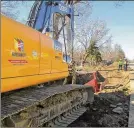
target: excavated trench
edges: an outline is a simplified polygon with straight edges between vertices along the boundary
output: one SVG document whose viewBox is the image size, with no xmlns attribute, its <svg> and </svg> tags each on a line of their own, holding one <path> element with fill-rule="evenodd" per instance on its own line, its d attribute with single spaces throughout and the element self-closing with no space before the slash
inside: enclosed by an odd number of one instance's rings
<svg viewBox="0 0 134 128">
<path fill-rule="evenodd" d="M 128 126 L 129 108 L 129 104 L 130 96 L 129 91 L 130 93 L 129 84 L 130 83 L 129 76 L 129 72 L 126 72 L 122 71 L 118 72 L 117 70 L 111 70 L 107 71 L 102 71 L 98 72 L 102 75 L 98 75 L 98 80 L 103 81 L 102 83 L 104 83 L 104 77 L 105 79 L 105 84 L 102 84 L 102 90 L 98 93 L 95 94 L 95 98 L 93 104 L 91 105 L 87 105 L 87 111 L 74 122 L 68 126 L 71 127 L 126 127 Z M 92 78 L 91 73 L 85 73 L 87 74 L 82 76 L 84 77 L 81 77 L 81 75 L 77 75 L 77 83 L 81 83 L 86 82 Z"/>
</svg>

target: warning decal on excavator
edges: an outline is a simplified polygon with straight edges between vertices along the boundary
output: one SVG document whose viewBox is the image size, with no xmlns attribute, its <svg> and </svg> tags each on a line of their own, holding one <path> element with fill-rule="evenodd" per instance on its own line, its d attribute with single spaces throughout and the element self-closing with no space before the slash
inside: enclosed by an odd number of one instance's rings
<svg viewBox="0 0 134 128">
<path fill-rule="evenodd" d="M 23 65 L 27 63 L 29 63 L 25 60 L 7 60 L 14 65 Z"/>
<path fill-rule="evenodd" d="M 25 60 L 7 60 L 10 62 L 15 64 L 16 63 L 22 63 L 23 64 L 28 62 Z"/>
</svg>

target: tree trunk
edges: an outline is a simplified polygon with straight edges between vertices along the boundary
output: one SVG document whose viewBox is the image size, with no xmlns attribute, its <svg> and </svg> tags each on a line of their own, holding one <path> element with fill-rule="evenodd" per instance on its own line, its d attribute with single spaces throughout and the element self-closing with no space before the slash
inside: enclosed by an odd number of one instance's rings
<svg viewBox="0 0 134 128">
<path fill-rule="evenodd" d="M 83 67 L 85 63 L 88 56 L 87 52 L 86 54 L 85 52 L 82 62 Z"/>
</svg>

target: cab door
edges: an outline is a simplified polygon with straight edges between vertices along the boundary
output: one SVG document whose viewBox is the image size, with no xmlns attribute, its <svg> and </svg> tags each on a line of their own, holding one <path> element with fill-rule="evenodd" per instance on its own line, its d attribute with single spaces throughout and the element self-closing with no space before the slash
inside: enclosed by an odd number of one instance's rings
<svg viewBox="0 0 134 128">
<path fill-rule="evenodd" d="M 65 18 L 64 15 L 63 15 L 59 13 L 55 12 L 54 14 L 53 12 L 53 41 L 54 39 L 53 44 L 54 44 L 53 47 L 54 50 L 53 53 L 54 54 L 52 60 L 52 73 L 61 72 L 66 72 L 68 71 L 68 67 L 67 62 L 66 64 L 63 60 L 63 51 L 62 46 L 66 47 L 64 45 L 64 38 L 67 42 L 66 38 L 67 32 L 65 34 L 65 27 L 64 29 L 66 22 L 65 24 L 65 20 L 64 22 Z"/>
<path fill-rule="evenodd" d="M 63 61 L 62 48 L 62 44 L 56 40 L 54 40 L 53 43 L 53 51 L 52 64 L 52 73 L 53 73 L 56 72 L 54 73 L 62 72 L 64 70 L 63 65 Z"/>
<path fill-rule="evenodd" d="M 41 49 L 40 60 L 40 73 L 38 74 L 43 74 L 52 72 L 51 71 L 52 63 L 53 49 L 52 51 L 53 43 L 52 39 L 44 34 L 40 34 Z"/>
</svg>

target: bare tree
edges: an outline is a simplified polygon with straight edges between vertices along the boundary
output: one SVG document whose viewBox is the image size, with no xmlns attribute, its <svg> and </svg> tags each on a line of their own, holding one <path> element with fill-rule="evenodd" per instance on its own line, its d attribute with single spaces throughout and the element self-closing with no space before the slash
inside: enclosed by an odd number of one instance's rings
<svg viewBox="0 0 134 128">
<path fill-rule="evenodd" d="M 121 7 L 125 1 L 119 0 L 114 2 L 116 8 L 117 7 Z"/>
<path fill-rule="evenodd" d="M 110 42 L 108 43 L 104 46 L 101 48 L 101 51 L 103 60 L 119 61 L 117 60 L 122 59 L 125 57 L 125 53 L 121 46 L 118 44 L 111 45 L 113 44 Z"/>
<path fill-rule="evenodd" d="M 125 53 L 121 46 L 122 45 L 116 44 L 114 46 L 114 52 L 115 60 L 118 61 L 119 59 L 123 59 L 125 57 Z"/>
<path fill-rule="evenodd" d="M 16 20 L 21 10 L 18 9 L 22 6 L 26 6 L 27 8 L 27 1 L 25 1 L 21 0 L 23 1 L 1 1 L 1 13 L 8 17 L 13 19 Z"/>
<path fill-rule="evenodd" d="M 72 43 L 74 38 L 75 38 L 76 35 L 75 35 L 75 31 L 77 31 L 77 27 L 79 25 L 81 27 L 80 25 L 82 24 L 78 21 L 82 21 L 84 25 L 84 22 L 86 22 L 85 18 L 86 19 L 88 20 L 86 17 L 90 15 L 92 11 L 91 12 L 92 8 L 92 5 L 90 1 L 85 1 L 75 0 L 73 1 L 77 3 L 74 4 L 74 18 L 75 24 L 76 28 L 75 26 L 73 33 L 74 33 L 74 36 L 71 36 L 71 41 L 68 41 L 67 45 L 68 53 L 71 55 L 77 50 L 79 49 L 76 47 L 79 47 L 78 44 Z M 70 28 L 71 30 L 72 32 L 72 28 Z M 88 7 L 88 11 L 87 9 Z"/>
<path fill-rule="evenodd" d="M 108 35 L 109 29 L 107 27 L 105 22 L 103 21 L 95 20 L 97 21 L 92 21 L 87 24 L 80 29 L 75 33 L 75 44 L 76 42 L 75 46 L 76 48 L 74 49 L 77 49 L 77 46 L 80 45 L 82 50 L 83 52 L 84 50 L 83 55 L 82 62 L 85 63 L 87 58 L 90 56 L 91 52 L 90 53 L 89 50 L 90 48 L 90 52 L 91 51 L 90 47 L 91 47 L 91 44 L 95 46 L 92 46 L 93 47 L 97 49 L 98 49 L 104 44 L 109 42 L 109 39 L 110 41 L 112 37 Z M 95 50 L 94 53 L 95 54 L 96 54 Z"/>
<path fill-rule="evenodd" d="M 103 44 L 109 43 L 112 37 L 111 35 L 107 36 L 105 35 L 108 35 L 108 29 L 106 29 L 106 25 L 102 20 L 102 23 L 92 22 L 91 21 L 89 22 L 90 15 L 92 12 L 93 2 L 91 1 L 86 1 L 78 0 L 77 4 L 74 5 L 75 13 L 76 16 L 75 19 L 76 26 L 75 31 L 75 35 L 73 35 L 77 38 L 75 38 L 75 42 L 73 46 L 74 52 L 76 52 L 78 48 L 76 47 L 82 46 L 81 51 L 84 51 L 86 52 L 86 49 L 89 47 L 90 41 L 91 40 L 97 41 L 96 42 L 98 47 L 100 48 L 104 45 Z M 122 5 L 123 3 L 123 2 L 119 0 L 119 1 L 114 2 L 115 6 L 118 7 Z M 80 52 L 83 53 L 85 52 Z M 98 22 L 100 22 L 99 20 Z M 92 36 L 92 39 L 91 38 Z M 70 45 L 71 47 L 71 44 Z M 84 50 L 83 49 L 84 47 Z"/>
<path fill-rule="evenodd" d="M 86 18 L 88 15 L 89 17 L 92 12 L 92 6 L 93 8 L 92 3 L 91 1 L 79 1 L 78 3 L 74 5 L 74 10 L 75 16 L 78 16 L 76 17 L 75 18 L 76 23 L 77 21 L 78 20 L 84 18 L 85 20 L 88 18 Z"/>
<path fill-rule="evenodd" d="M 112 42 L 110 39 L 109 42 L 102 46 L 100 49 L 103 61 L 104 60 L 109 60 L 107 61 L 112 60 L 114 59 L 114 53 L 113 55 L 114 51 L 112 44 Z"/>
<path fill-rule="evenodd" d="M 11 18 L 16 19 L 19 12 L 17 12 L 19 11 L 15 12 L 12 10 L 17 7 L 17 1 L 1 1 L 1 13 Z"/>
</svg>

